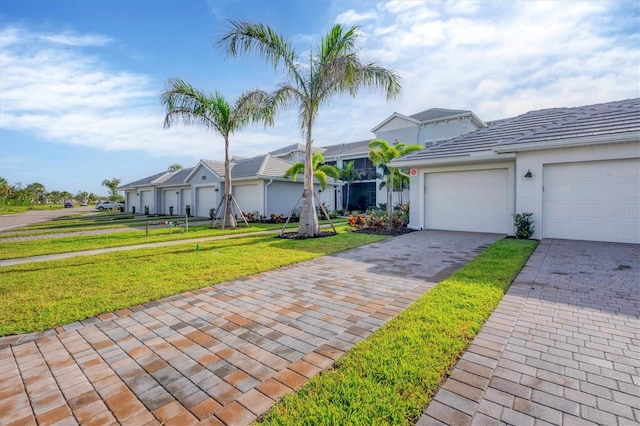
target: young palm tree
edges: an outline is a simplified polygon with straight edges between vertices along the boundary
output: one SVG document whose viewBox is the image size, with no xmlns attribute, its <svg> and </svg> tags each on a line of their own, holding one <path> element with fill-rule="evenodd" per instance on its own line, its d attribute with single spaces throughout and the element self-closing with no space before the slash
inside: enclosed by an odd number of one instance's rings
<svg viewBox="0 0 640 426">
<path fill-rule="evenodd" d="M 319 181 L 322 190 L 325 190 L 328 181 L 328 177 L 332 177 L 338 179 L 340 175 L 339 171 L 336 166 L 323 164 L 325 163 L 323 155 L 317 152 L 312 155 L 312 168 L 314 177 Z M 298 175 L 303 173 L 305 166 L 303 162 L 297 162 L 288 169 L 286 171 L 284 177 L 289 178 L 295 182 Z"/>
<path fill-rule="evenodd" d="M 166 107 L 165 128 L 169 128 L 177 121 L 182 121 L 185 125 L 194 124 L 214 131 L 223 137 L 225 145 L 225 174 L 224 178 L 225 188 L 223 217 L 221 224 L 222 228 L 235 228 L 237 224 L 233 210 L 233 203 L 229 147 L 229 135 L 253 122 L 264 122 L 265 126 L 273 123 L 272 117 L 265 107 L 268 96 L 264 92 L 257 90 L 241 95 L 231 106 L 217 90 L 213 93 L 205 93 L 196 89 L 188 83 L 180 79 L 170 79 L 165 92 L 162 95 L 162 103 Z"/>
<path fill-rule="evenodd" d="M 345 210 L 349 210 L 350 196 L 350 191 L 352 183 L 356 180 L 360 179 L 363 174 L 354 168 L 355 161 L 351 161 L 344 164 L 339 170 L 339 179 L 346 183 L 346 193 Z"/>
<path fill-rule="evenodd" d="M 363 63 L 357 56 L 359 35 L 357 27 L 351 27 L 345 30 L 341 25 L 337 24 L 323 37 L 316 49 L 309 54 L 308 63 L 303 63 L 298 53 L 288 41 L 269 27 L 259 23 L 229 21 L 230 25 L 229 29 L 219 42 L 220 46 L 226 48 L 228 56 L 235 57 L 246 52 L 256 51 L 269 63 L 277 69 L 283 67 L 288 76 L 271 95 L 270 106 L 274 110 L 291 105 L 297 105 L 299 112 L 300 127 L 306 140 L 305 148 L 303 201 L 299 227 L 298 231 L 311 237 L 319 235 L 320 229 L 313 194 L 312 129 L 318 114 L 320 105 L 328 102 L 332 97 L 345 93 L 355 96 L 361 87 L 382 88 L 388 99 L 394 99 L 401 93 L 400 78 L 396 73 L 372 63 Z"/>
<path fill-rule="evenodd" d="M 391 160 L 425 148 L 423 146 L 416 144 L 405 145 L 404 143 L 399 143 L 392 145 L 385 140 L 379 139 L 374 139 L 369 144 L 369 157 L 374 165 L 380 167 L 383 171 L 382 176 L 385 180 L 384 185 L 387 189 L 387 214 L 390 219 L 393 213 L 392 198 L 392 193 L 398 182 L 394 175 L 399 173 L 399 169 L 387 166 Z"/>
<path fill-rule="evenodd" d="M 117 192 L 117 188 L 120 184 L 122 179 L 116 178 L 115 177 L 111 179 L 104 179 L 102 182 L 102 186 L 103 186 L 107 187 L 110 191 L 111 195 L 110 194 L 110 199 L 114 202 L 114 206 L 113 210 L 115 213 L 116 209 L 115 204 L 117 200 L 118 196 Z"/>
</svg>

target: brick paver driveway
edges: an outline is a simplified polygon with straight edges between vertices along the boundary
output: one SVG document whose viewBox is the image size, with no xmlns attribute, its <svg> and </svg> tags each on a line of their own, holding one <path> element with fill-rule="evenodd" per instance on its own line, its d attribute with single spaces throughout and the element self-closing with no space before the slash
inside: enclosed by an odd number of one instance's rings
<svg viewBox="0 0 640 426">
<path fill-rule="evenodd" d="M 482 424 L 536 425 L 541 424 L 570 425 L 628 425 L 640 423 L 640 245 L 558 240 L 543 240 L 536 251 L 434 399 L 418 423 L 422 425 L 443 424 L 455 425 Z"/>
<path fill-rule="evenodd" d="M 280 397 L 305 383 L 308 379 L 329 366 L 355 343 L 369 335 L 441 280 L 501 236 L 488 234 L 425 231 L 413 233 L 357 249 L 202 289 L 75 324 L 50 335 L 11 345 L 0 339 L 0 423 L 41 424 L 159 424 L 248 424 L 265 411 Z"/>
</svg>

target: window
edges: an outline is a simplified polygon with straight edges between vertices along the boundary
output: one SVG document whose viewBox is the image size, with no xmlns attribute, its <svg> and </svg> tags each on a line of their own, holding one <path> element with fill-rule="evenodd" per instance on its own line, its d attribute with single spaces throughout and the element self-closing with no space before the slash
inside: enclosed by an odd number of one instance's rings
<svg viewBox="0 0 640 426">
<path fill-rule="evenodd" d="M 206 180 L 206 175 L 202 175 L 202 180 Z"/>
<path fill-rule="evenodd" d="M 369 158 L 365 157 L 366 158 L 360 158 L 354 159 L 354 168 L 360 173 L 361 177 L 359 180 L 370 180 L 374 179 L 377 172 L 376 168 L 373 164 Z"/>
</svg>

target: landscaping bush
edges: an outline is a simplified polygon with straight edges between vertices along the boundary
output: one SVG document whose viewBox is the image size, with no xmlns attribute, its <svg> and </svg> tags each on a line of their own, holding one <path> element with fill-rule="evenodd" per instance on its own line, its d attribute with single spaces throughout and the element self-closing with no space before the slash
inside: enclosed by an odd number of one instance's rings
<svg viewBox="0 0 640 426">
<path fill-rule="evenodd" d="M 512 215 L 514 219 L 514 225 L 516 228 L 516 237 L 519 239 L 527 239 L 531 238 L 535 230 L 533 222 L 533 213 L 524 212 L 522 213 L 517 213 Z"/>
</svg>

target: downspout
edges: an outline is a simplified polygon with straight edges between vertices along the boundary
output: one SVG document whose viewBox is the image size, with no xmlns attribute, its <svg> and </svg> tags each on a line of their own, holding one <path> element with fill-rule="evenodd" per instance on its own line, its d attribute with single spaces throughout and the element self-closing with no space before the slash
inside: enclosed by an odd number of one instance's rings
<svg viewBox="0 0 640 426">
<path fill-rule="evenodd" d="M 264 194 L 264 202 L 263 211 L 265 217 L 267 215 L 268 197 L 268 191 L 267 187 L 272 183 L 273 183 L 273 179 L 270 179 L 268 183 L 265 184 L 264 189 L 265 189 Z"/>
</svg>

